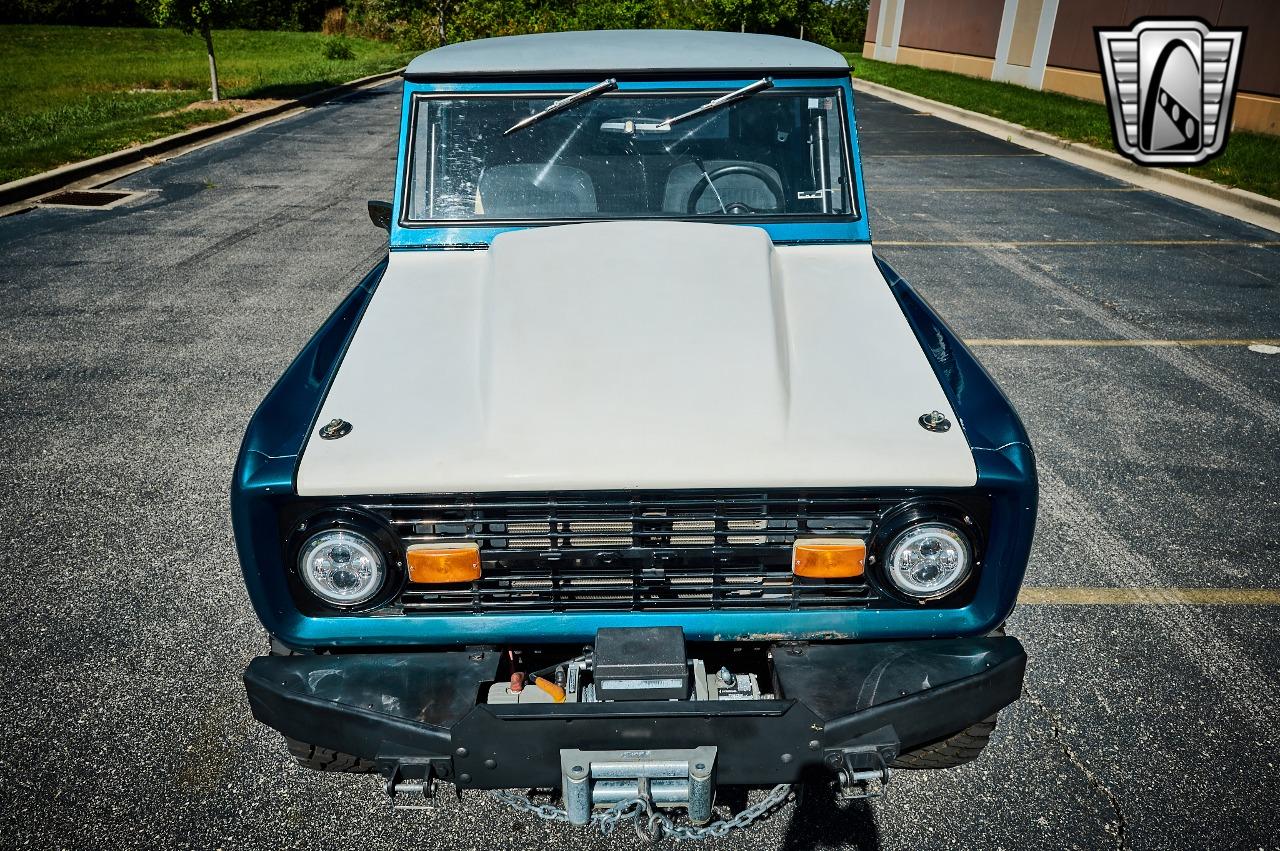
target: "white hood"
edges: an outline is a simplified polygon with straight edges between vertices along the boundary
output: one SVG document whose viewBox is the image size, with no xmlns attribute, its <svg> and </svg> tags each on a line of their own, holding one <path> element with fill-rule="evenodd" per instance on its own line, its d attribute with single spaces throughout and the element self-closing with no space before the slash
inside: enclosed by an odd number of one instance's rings
<svg viewBox="0 0 1280 851">
<path fill-rule="evenodd" d="M 957 419 L 866 245 L 774 247 L 765 231 L 751 227 L 673 222 L 612 222 L 526 229 L 499 235 L 488 250 L 394 252 L 320 413 L 319 424 L 338 417 L 354 424 L 350 434 L 338 440 L 309 439 L 299 470 L 298 492 L 307 495 L 586 489 L 873 486 L 970 486 L 977 480 L 974 462 L 960 427 L 936 434 L 918 426 L 919 415 L 935 410 Z"/>
</svg>

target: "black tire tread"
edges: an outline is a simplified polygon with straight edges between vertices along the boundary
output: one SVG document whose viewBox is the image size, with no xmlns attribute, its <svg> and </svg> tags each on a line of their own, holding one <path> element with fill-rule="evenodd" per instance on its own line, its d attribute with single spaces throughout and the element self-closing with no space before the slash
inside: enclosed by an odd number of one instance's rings
<svg viewBox="0 0 1280 851">
<path fill-rule="evenodd" d="M 303 767 L 322 772 L 369 773 L 376 771 L 376 767 L 372 761 L 334 750 L 317 746 L 287 737 L 285 737 L 288 748 L 297 763 Z"/>
<path fill-rule="evenodd" d="M 903 769 L 940 769 L 956 767 L 970 762 L 978 757 L 989 743 L 990 737 L 996 727 L 996 717 L 993 716 L 945 739 L 901 755 L 891 763 L 891 767 Z"/>
</svg>

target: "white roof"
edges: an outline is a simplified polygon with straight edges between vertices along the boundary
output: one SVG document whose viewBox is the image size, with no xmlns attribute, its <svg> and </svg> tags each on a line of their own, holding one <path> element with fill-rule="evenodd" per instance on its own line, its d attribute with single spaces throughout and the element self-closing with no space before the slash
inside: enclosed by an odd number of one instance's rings
<svg viewBox="0 0 1280 851">
<path fill-rule="evenodd" d="M 848 74 L 848 63 L 840 53 L 810 42 L 778 36 L 710 31 L 664 30 L 604 30 L 548 33 L 490 38 L 448 45 L 420 55 L 409 64 L 405 75 L 410 78 L 540 75 L 573 73 L 637 75 L 649 72 L 717 72 L 717 76 L 737 76 L 731 72 Z"/>
</svg>

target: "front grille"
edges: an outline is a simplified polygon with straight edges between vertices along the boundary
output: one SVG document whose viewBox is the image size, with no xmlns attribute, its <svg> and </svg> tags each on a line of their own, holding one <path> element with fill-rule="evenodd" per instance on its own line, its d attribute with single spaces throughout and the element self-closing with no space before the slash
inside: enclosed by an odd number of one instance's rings
<svg viewBox="0 0 1280 851">
<path fill-rule="evenodd" d="M 860 577 L 855 580 L 812 580 L 792 576 L 791 549 L 797 535 L 868 537 L 879 517 L 897 501 L 788 491 L 771 493 L 539 494 L 391 499 L 362 506 L 389 521 L 406 546 L 422 542 L 475 541 L 481 548 L 484 576 L 475 582 L 433 586 L 409 584 L 399 601 L 405 614 L 559 612 L 585 610 L 695 610 L 745 608 L 788 610 L 864 606 L 877 601 L 877 592 Z"/>
</svg>

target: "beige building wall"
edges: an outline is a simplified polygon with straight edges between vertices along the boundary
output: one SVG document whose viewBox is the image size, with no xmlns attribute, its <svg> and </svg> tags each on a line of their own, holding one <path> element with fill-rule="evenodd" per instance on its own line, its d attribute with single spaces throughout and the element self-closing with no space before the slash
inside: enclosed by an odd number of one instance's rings
<svg viewBox="0 0 1280 851">
<path fill-rule="evenodd" d="M 898 50 L 898 62 L 936 70 L 941 70 L 975 77 L 990 78 L 994 63 L 992 59 L 955 53 L 936 51 L 917 48 L 901 47 Z"/>
<path fill-rule="evenodd" d="M 1062 68 L 1048 67 L 1045 72 L 1042 89 L 1100 102 L 1104 102 L 1105 98 L 1101 77 L 1098 73 Z"/>
<path fill-rule="evenodd" d="M 1006 60 L 1008 64 L 1030 68 L 1036 44 L 1041 15 L 1044 5 L 1043 0 L 1020 0 L 1015 6 L 1009 46 Z"/>
</svg>

